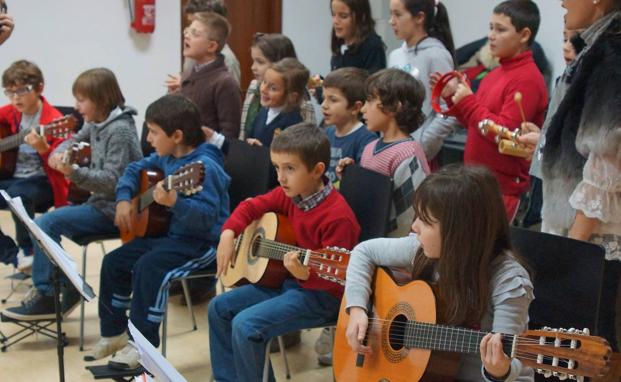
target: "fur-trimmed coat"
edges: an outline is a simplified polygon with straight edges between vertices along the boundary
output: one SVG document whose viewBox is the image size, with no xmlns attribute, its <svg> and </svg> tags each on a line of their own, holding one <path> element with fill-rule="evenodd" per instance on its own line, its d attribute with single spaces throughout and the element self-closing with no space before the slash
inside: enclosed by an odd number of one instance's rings
<svg viewBox="0 0 621 382">
<path fill-rule="evenodd" d="M 621 14 L 613 17 L 606 28 L 563 77 L 562 81 L 567 81 L 568 87 L 565 95 L 552 116 L 551 121 L 545 133 L 542 164 L 544 192 L 544 205 L 543 210 L 544 226 L 557 233 L 568 230 L 575 220 L 576 209 L 583 211 L 587 216 L 598 218 L 604 225 L 621 227 L 621 19 Z M 600 233 L 621 234 L 616 228 L 603 233 L 600 226 Z"/>
</svg>

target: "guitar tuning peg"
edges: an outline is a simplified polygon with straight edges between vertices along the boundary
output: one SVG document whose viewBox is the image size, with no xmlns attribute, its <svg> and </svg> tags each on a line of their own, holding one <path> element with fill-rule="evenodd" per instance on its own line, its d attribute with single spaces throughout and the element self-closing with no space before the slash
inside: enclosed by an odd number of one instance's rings
<svg viewBox="0 0 621 382">
<path fill-rule="evenodd" d="M 590 330 L 588 328 L 584 328 L 582 331 L 583 334 L 586 335 L 590 335 Z"/>
<path fill-rule="evenodd" d="M 568 375 L 564 373 L 558 373 L 557 377 L 561 380 L 565 380 L 568 379 Z"/>
</svg>

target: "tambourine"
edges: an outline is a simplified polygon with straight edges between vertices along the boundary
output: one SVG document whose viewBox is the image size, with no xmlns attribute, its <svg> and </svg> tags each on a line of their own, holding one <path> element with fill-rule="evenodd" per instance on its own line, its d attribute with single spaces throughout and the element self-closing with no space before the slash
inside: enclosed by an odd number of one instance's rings
<svg viewBox="0 0 621 382">
<path fill-rule="evenodd" d="M 481 134 L 485 136 L 491 132 L 495 137 L 495 142 L 498 143 L 498 149 L 499 153 L 523 158 L 528 158 L 530 155 L 525 146 L 520 143 L 517 138 L 521 135 L 521 129 L 516 129 L 512 131 L 505 127 L 497 124 L 489 119 L 485 119 L 480 121 L 478 127 Z"/>
<path fill-rule="evenodd" d="M 466 77 L 461 73 L 457 71 L 452 71 L 444 74 L 438 81 L 435 85 L 432 91 L 431 101 L 433 110 L 437 113 L 441 114 L 445 116 L 451 116 L 455 115 L 454 106 L 446 109 L 442 110 L 441 102 L 442 98 L 442 93 L 444 89 L 450 81 L 456 78 L 461 81 L 467 81 Z"/>
</svg>

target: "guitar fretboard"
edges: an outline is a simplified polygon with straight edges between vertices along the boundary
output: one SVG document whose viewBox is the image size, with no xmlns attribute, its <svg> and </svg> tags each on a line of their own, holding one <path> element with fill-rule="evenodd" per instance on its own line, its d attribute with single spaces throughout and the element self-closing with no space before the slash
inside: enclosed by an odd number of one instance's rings
<svg viewBox="0 0 621 382">
<path fill-rule="evenodd" d="M 461 353 L 479 354 L 480 350 L 480 343 L 483 338 L 489 332 L 432 324 L 424 323 L 413 321 L 409 321 L 405 324 L 404 337 L 404 346 L 408 348 L 414 348 Z M 512 354 L 512 348 L 513 342 L 516 336 L 512 335 L 503 334 L 503 351 L 508 355 Z"/>
<path fill-rule="evenodd" d="M 255 256 L 278 260 L 282 261 L 286 253 L 293 251 L 298 251 L 301 253 L 300 257 L 300 261 L 304 263 L 308 251 L 304 249 L 291 245 L 263 238 L 258 236 L 255 240 L 254 253 Z M 241 241 L 243 237 L 243 233 L 239 235 L 239 240 Z"/>
</svg>

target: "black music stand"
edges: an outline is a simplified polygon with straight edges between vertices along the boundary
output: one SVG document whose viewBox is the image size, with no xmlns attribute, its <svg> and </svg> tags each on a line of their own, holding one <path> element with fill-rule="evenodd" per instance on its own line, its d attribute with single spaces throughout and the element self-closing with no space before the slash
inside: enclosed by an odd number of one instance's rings
<svg viewBox="0 0 621 382">
<path fill-rule="evenodd" d="M 38 246 L 54 265 L 53 280 L 54 292 L 56 331 L 48 329 L 54 322 L 53 320 L 35 321 L 23 321 L 12 319 L 2 315 L 2 321 L 15 323 L 23 329 L 7 338 L 7 340 L 26 331 L 30 332 L 11 343 L 7 347 L 35 333 L 40 333 L 57 340 L 57 351 L 59 367 L 59 378 L 60 382 L 65 382 L 64 367 L 64 345 L 66 344 L 62 330 L 62 314 L 60 300 L 60 281 L 62 272 L 84 298 L 88 302 L 95 297 L 93 290 L 78 273 L 75 264 L 58 243 L 54 242 L 47 234 L 40 229 L 28 215 L 19 197 L 11 198 L 4 190 L 0 190 L 0 194 L 6 201 L 9 208 L 22 222 Z"/>
</svg>

